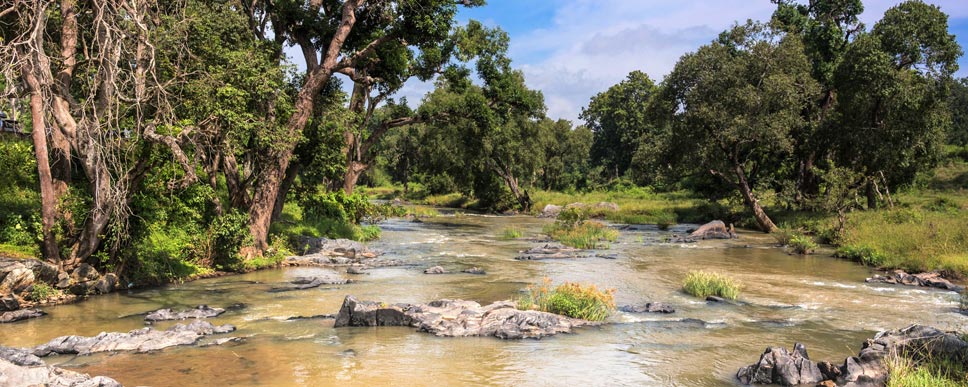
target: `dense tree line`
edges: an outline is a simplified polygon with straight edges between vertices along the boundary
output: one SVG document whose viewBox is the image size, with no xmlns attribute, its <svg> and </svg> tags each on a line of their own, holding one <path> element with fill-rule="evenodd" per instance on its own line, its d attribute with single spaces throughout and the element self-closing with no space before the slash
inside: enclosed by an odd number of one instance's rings
<svg viewBox="0 0 968 387">
<path fill-rule="evenodd" d="M 65 0 L 53 1 L 1 0 L 0 5 L 0 56 L 4 109 L 17 113 L 26 138 L 3 135 L 0 173 L 6 183 L 0 190 L 0 243 L 38 244 L 43 257 L 69 270 L 83 262 L 161 280 L 200 268 L 238 269 L 275 249 L 270 233 L 289 203 L 300 203 L 305 216 L 341 216 L 359 222 L 357 209 L 362 199 L 352 195 L 358 184 L 400 183 L 407 195 L 460 193 L 476 198 L 481 208 L 530 210 L 532 190 L 588 190 L 629 182 L 670 190 L 687 189 L 714 199 L 737 193 L 765 232 L 777 228 L 760 202 L 765 192 L 797 210 L 844 211 L 851 195 L 865 196 L 873 208 L 888 191 L 907 184 L 939 160 L 942 145 L 968 143 L 968 83 L 952 79 L 961 53 L 939 8 L 916 0 L 898 4 L 870 29 L 860 23 L 861 0 L 779 1 L 771 21 L 739 24 L 681 59 L 661 83 L 638 71 L 592 98 L 581 113 L 582 125 L 546 118 L 543 94 L 530 88 L 507 54 L 509 38 L 503 31 L 472 21 L 459 26 L 455 18 L 459 8 L 482 6 L 483 0 L 255 0 Z M 411 78 L 435 85 L 415 108 L 397 94 Z M 298 67 L 285 55 L 288 46 L 301 53 Z"/>
</svg>

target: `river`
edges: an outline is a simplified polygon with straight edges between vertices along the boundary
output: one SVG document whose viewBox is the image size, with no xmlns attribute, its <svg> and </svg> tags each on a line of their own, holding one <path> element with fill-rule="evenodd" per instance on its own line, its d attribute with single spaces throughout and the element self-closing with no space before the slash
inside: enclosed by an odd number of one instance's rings
<svg viewBox="0 0 968 387">
<path fill-rule="evenodd" d="M 94 297 L 84 302 L 47 308 L 48 317 L 0 326 L 0 345 L 32 347 L 62 335 L 95 335 L 103 331 L 125 332 L 145 326 L 140 313 L 165 307 L 180 309 L 202 304 L 219 307 L 242 303 L 246 307 L 228 311 L 211 322 L 236 325 L 244 343 L 207 347 L 177 347 L 150 354 L 120 353 L 46 358 L 48 363 L 84 373 L 109 376 L 128 386 L 443 386 L 466 385 L 521 386 L 735 386 L 734 372 L 740 367 L 755 362 L 766 346 L 805 343 L 812 359 L 838 361 L 859 351 L 861 343 L 877 331 L 919 323 L 946 329 L 964 329 L 968 319 L 954 311 L 959 298 L 954 292 L 864 283 L 870 269 L 823 254 L 795 256 L 775 247 L 771 236 L 741 231 L 739 240 L 709 241 L 686 245 L 661 243 L 674 231 L 686 229 L 624 231 L 610 250 L 618 259 L 590 258 L 569 260 L 515 261 L 516 252 L 538 245 L 526 238 L 537 236 L 548 219 L 465 215 L 436 217 L 419 224 L 396 219 L 382 223 L 383 237 L 368 246 L 411 265 L 370 270 L 366 275 L 343 275 L 358 282 L 276 294 L 267 291 L 296 277 L 333 272 L 326 268 L 291 268 L 264 271 Z M 442 298 L 459 298 L 485 303 L 517 297 L 527 285 L 549 277 L 553 282 L 576 281 L 614 289 L 618 305 L 660 301 L 673 305 L 678 312 L 668 315 L 615 313 L 610 324 L 539 340 L 507 341 L 491 338 L 440 338 L 405 327 L 333 328 L 333 320 L 313 319 L 286 321 L 290 317 L 337 313 L 345 295 L 382 302 L 425 302 Z M 694 268 L 725 273 L 743 283 L 742 306 L 709 304 L 680 292 L 681 280 Z M 439 264 L 452 272 L 477 265 L 488 272 L 484 276 L 465 274 L 424 275 L 423 269 Z M 524 231 L 525 238 L 504 242 L 498 235 L 509 225 Z M 156 324 L 164 329 L 173 323 Z"/>
</svg>

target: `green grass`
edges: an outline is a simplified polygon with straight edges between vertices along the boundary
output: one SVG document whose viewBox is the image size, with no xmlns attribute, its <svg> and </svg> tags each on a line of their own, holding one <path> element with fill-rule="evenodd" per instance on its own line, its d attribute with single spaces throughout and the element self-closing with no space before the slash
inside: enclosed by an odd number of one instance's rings
<svg viewBox="0 0 968 387">
<path fill-rule="evenodd" d="M 527 290 L 527 295 L 519 299 L 517 303 L 518 308 L 524 310 L 537 310 L 592 321 L 603 321 L 615 310 L 614 289 L 599 290 L 595 285 L 583 285 L 576 283 L 566 282 L 551 290 L 551 279 L 545 279 L 542 285 L 530 285 Z"/>
<path fill-rule="evenodd" d="M 517 239 L 523 236 L 523 232 L 515 227 L 507 227 L 502 230 L 499 236 L 500 239 L 505 240 L 512 240 Z"/>
<path fill-rule="evenodd" d="M 910 356 L 893 356 L 888 364 L 890 374 L 887 387 L 968 387 L 968 364 L 963 360 L 928 356 L 920 361 L 914 359 Z"/>
<path fill-rule="evenodd" d="M 360 241 L 366 241 L 379 238 L 380 234 L 380 229 L 376 225 L 362 226 L 337 219 L 323 219 L 315 221 L 304 219 L 302 208 L 297 203 L 291 202 L 286 204 L 280 220 L 272 224 L 270 228 L 270 234 L 283 236 L 289 239 L 300 236 L 313 237 L 342 238 Z"/>
<path fill-rule="evenodd" d="M 599 249 L 608 248 L 610 242 L 614 242 L 619 237 L 619 232 L 606 226 L 600 222 L 592 221 L 587 221 L 576 225 L 566 225 L 559 223 L 552 224 L 545 227 L 544 232 L 548 234 L 553 240 L 558 241 L 567 246 L 583 249 Z"/>
<path fill-rule="evenodd" d="M 705 298 L 709 296 L 716 296 L 731 300 L 736 300 L 740 292 L 740 285 L 732 279 L 722 274 L 699 271 L 690 271 L 687 275 L 683 283 L 683 290 L 688 294 L 701 298 Z"/>
<path fill-rule="evenodd" d="M 35 245 L 29 246 L 22 246 L 10 244 L 0 244 L 0 256 L 17 259 L 24 259 L 35 258 L 40 256 L 39 248 Z"/>
<path fill-rule="evenodd" d="M 655 224 L 661 226 L 667 226 L 682 222 L 690 222 L 703 223 L 712 219 L 722 218 L 726 211 L 721 203 L 710 204 L 707 200 L 697 198 L 687 192 L 656 193 L 647 188 L 632 188 L 619 191 L 596 191 L 584 193 L 567 193 L 543 191 L 535 191 L 531 196 L 534 201 L 533 212 L 538 213 L 548 204 L 563 206 L 573 203 L 583 203 L 593 206 L 587 210 L 591 218 L 603 218 L 611 222 L 629 224 Z M 616 211 L 603 207 L 595 208 L 595 204 L 602 202 L 616 203 L 620 208 Z"/>
</svg>

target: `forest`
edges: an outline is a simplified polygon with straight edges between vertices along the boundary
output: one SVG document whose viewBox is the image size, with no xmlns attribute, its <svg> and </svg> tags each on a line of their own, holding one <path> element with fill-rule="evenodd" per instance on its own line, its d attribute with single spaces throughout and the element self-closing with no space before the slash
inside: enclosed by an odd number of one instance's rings
<svg viewBox="0 0 968 387">
<path fill-rule="evenodd" d="M 483 1 L 270 1 L 194 0 L 151 2 L 142 0 L 40 1 L 4 0 L 0 13 L 4 131 L 0 145 L 0 251 L 7 255 L 40 257 L 67 270 L 85 262 L 139 284 L 176 281 L 212 271 L 244 271 L 270 266 L 299 248 L 296 236 L 378 238 L 377 220 L 416 209 L 372 202 L 374 198 L 463 207 L 492 213 L 537 213 L 542 205 L 586 196 L 622 202 L 623 210 L 603 215 L 610 220 L 664 225 L 720 219 L 769 233 L 810 235 L 815 240 L 842 246 L 845 255 L 871 264 L 968 274 L 968 227 L 956 220 L 965 213 L 968 149 L 968 79 L 954 78 L 963 51 L 948 30 L 946 13 L 921 1 L 902 1 L 870 27 L 860 22 L 861 0 L 777 1 L 772 20 L 740 22 L 682 58 L 661 82 L 638 70 L 588 101 L 578 123 L 547 118 L 542 92 L 531 88 L 508 56 L 509 36 L 499 28 L 455 19 L 459 8 L 483 6 Z M 881 246 L 862 230 L 883 218 L 891 226 L 930 223 L 945 246 L 914 239 L 907 248 Z M 417 102 L 397 96 L 410 79 L 433 82 L 434 89 Z"/>
</svg>

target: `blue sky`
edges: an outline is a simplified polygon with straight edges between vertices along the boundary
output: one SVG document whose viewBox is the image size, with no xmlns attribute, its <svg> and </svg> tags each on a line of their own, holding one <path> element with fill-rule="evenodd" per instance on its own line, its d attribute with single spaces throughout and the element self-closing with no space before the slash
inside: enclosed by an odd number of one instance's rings
<svg viewBox="0 0 968 387">
<path fill-rule="evenodd" d="M 737 21 L 754 20 L 768 20 L 775 6 L 768 0 L 489 0 L 487 6 L 462 10 L 459 15 L 460 20 L 476 19 L 490 26 L 498 26 L 508 32 L 511 38 L 510 54 L 515 67 L 524 71 L 528 85 L 544 93 L 549 117 L 570 119 L 577 124 L 582 107 L 587 105 L 589 98 L 623 79 L 632 70 L 642 70 L 658 82 L 670 71 L 679 57 L 712 40 L 717 34 Z M 968 0 L 926 0 L 939 6 L 950 15 L 949 26 L 961 45 L 968 50 Z M 869 27 L 879 20 L 885 11 L 899 2 L 895 0 L 866 0 L 862 20 Z M 431 87 L 428 83 L 410 82 L 402 92 L 412 102 L 418 101 Z M 968 76 L 968 61 L 963 56 L 958 76 Z"/>
</svg>

